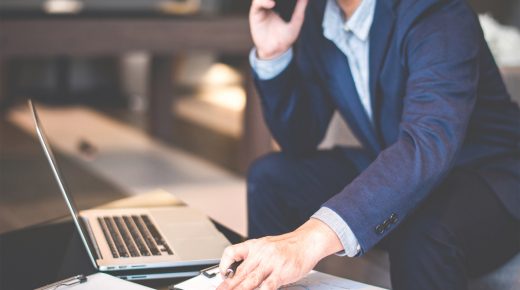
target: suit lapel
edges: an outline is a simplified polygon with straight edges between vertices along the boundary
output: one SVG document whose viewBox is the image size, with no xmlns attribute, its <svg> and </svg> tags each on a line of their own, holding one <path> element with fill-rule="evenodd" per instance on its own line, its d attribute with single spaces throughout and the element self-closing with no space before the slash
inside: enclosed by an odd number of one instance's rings
<svg viewBox="0 0 520 290">
<path fill-rule="evenodd" d="M 347 121 L 356 135 L 361 138 L 362 143 L 367 144 L 377 153 L 380 149 L 380 145 L 377 141 L 374 129 L 362 105 L 353 80 L 347 58 L 330 40 L 325 40 L 321 49 L 321 54 L 324 65 L 325 74 L 327 77 L 328 86 L 341 114 Z"/>
<path fill-rule="evenodd" d="M 376 118 L 379 114 L 379 108 L 377 108 L 376 95 L 376 88 L 378 77 L 380 74 L 394 29 L 395 17 L 393 5 L 393 1 L 386 0 L 384 1 L 377 1 L 373 23 L 370 32 L 369 63 L 369 86 L 372 110 L 374 113 L 375 122 L 377 122 Z"/>
</svg>

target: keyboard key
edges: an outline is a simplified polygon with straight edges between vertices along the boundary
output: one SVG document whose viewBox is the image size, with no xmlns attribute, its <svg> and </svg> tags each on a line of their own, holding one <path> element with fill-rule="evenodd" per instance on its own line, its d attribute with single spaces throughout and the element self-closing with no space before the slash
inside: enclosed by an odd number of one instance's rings
<svg viewBox="0 0 520 290">
<path fill-rule="evenodd" d="M 131 235 L 140 252 L 142 256 L 150 256 L 150 253 L 137 228 L 137 227 L 133 221 L 129 216 L 123 216 L 123 219 L 127 228 L 128 228 Z"/>
<path fill-rule="evenodd" d="M 119 255 L 112 239 L 109 232 L 108 231 L 107 226 L 102 218 L 98 217 L 97 219 L 99 224 L 101 228 L 106 241 L 107 241 L 108 244 L 113 258 L 117 258 L 120 256 Z"/>
<path fill-rule="evenodd" d="M 173 252 L 167 244 L 166 243 L 162 246 L 164 247 L 163 251 L 167 252 L 169 255 L 173 255 Z"/>
<path fill-rule="evenodd" d="M 149 217 L 145 215 L 141 215 L 141 217 L 143 220 L 147 228 L 154 239 L 157 245 L 166 245 L 166 243 L 164 239 L 158 231 L 154 224 L 151 221 Z"/>
<path fill-rule="evenodd" d="M 117 229 L 115 224 L 112 218 L 106 217 L 104 217 L 105 224 L 106 224 L 111 236 L 113 240 L 120 257 L 129 257 L 129 255 L 127 251 L 121 236 Z"/>
<path fill-rule="evenodd" d="M 135 224 L 136 224 L 139 231 L 143 237 L 152 255 L 156 256 L 160 256 L 162 254 L 161 253 L 157 247 L 153 238 L 147 229 L 141 217 L 137 216 L 132 216 L 132 218 Z"/>
<path fill-rule="evenodd" d="M 136 246 L 132 239 L 130 234 L 123 221 L 121 217 L 115 217 L 113 218 L 118 229 L 129 252 L 132 257 L 139 257 L 140 255 L 139 251 L 138 251 Z"/>
</svg>

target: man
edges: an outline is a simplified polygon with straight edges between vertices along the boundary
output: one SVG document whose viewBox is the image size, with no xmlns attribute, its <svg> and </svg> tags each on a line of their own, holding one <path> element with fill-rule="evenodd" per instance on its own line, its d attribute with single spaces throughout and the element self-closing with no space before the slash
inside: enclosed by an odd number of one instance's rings
<svg viewBox="0 0 520 290">
<path fill-rule="evenodd" d="M 273 289 L 301 278 L 321 259 L 332 254 L 360 256 L 379 244 L 390 252 L 392 286 L 396 289 L 466 289 L 468 277 L 480 275 L 500 265 L 519 251 L 520 189 L 520 115 L 517 105 L 512 103 L 484 38 L 476 16 L 463 0 L 298 0 L 292 19 L 287 24 L 271 9 L 277 4 L 272 0 L 253 0 L 250 13 L 251 30 L 256 49 L 252 52 L 251 61 L 267 124 L 283 151 L 263 158 L 252 166 L 248 180 L 249 229 L 252 240 L 230 247 L 224 252 L 220 266 L 222 273 L 235 261 L 243 261 L 233 279 L 227 279 L 218 289 Z M 363 149 L 337 148 L 326 151 L 317 150 L 335 110 L 339 111 L 363 145 Z"/>
</svg>

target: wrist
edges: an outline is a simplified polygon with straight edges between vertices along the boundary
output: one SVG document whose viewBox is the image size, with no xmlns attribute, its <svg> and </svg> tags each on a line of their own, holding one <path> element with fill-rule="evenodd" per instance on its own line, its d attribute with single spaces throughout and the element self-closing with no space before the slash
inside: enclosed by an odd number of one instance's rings
<svg viewBox="0 0 520 290">
<path fill-rule="evenodd" d="M 312 248 L 316 249 L 316 253 L 318 254 L 318 260 L 343 250 L 343 246 L 339 238 L 335 232 L 325 223 L 317 219 L 311 218 L 303 225 L 296 231 L 305 231 L 307 239 Z"/>
<path fill-rule="evenodd" d="M 272 60 L 278 58 L 290 49 L 290 47 L 283 49 L 270 50 L 265 50 L 259 49 L 257 46 L 256 51 L 256 55 L 259 60 Z"/>
</svg>

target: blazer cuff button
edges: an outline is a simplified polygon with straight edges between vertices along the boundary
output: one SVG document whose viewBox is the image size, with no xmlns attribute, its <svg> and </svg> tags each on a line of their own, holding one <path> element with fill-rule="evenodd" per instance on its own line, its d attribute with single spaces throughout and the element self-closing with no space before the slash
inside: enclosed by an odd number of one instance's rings
<svg viewBox="0 0 520 290">
<path fill-rule="evenodd" d="M 393 213 L 392 213 L 389 219 L 392 224 L 393 224 L 397 223 L 398 219 L 398 218 L 397 214 Z"/>
</svg>

